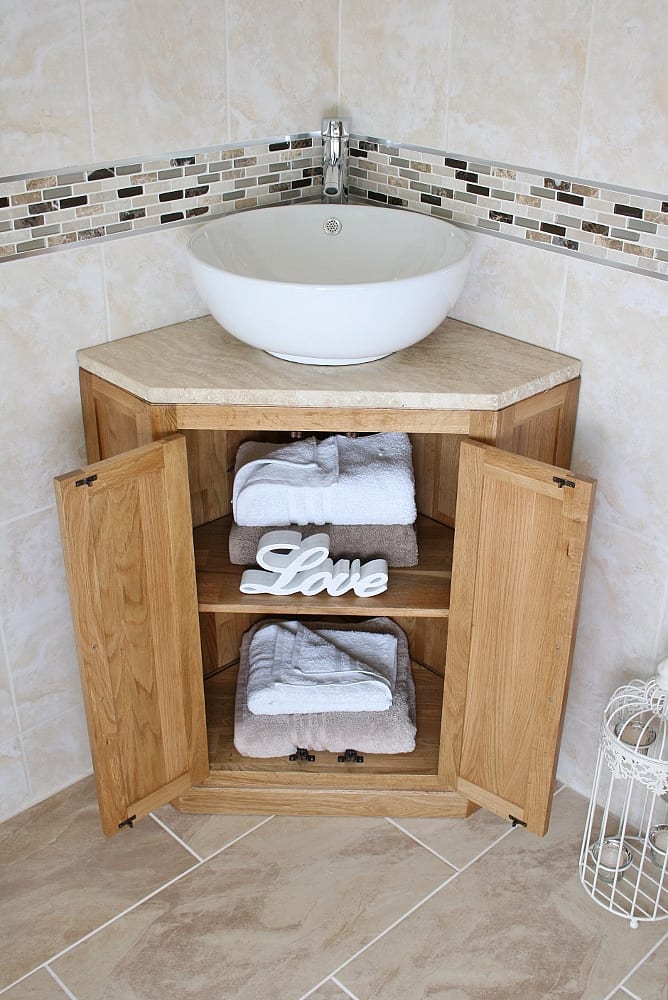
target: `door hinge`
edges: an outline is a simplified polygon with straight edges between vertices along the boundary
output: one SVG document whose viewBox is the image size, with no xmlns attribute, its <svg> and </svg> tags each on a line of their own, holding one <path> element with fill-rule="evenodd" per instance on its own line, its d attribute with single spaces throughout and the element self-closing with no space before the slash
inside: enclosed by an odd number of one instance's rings
<svg viewBox="0 0 668 1000">
<path fill-rule="evenodd" d="M 97 480 L 97 474 L 94 474 L 75 481 L 75 486 L 78 487 L 85 485 L 90 487 L 93 482 Z"/>
<path fill-rule="evenodd" d="M 289 761 L 294 762 L 296 761 L 301 762 L 315 762 L 315 756 L 309 753 L 306 748 L 297 748 L 296 752 L 289 755 Z"/>
<path fill-rule="evenodd" d="M 118 824 L 118 828 L 121 829 L 126 826 L 132 829 L 134 826 L 134 821 L 137 819 L 136 814 L 128 818 Z"/>
<path fill-rule="evenodd" d="M 345 752 L 337 757 L 337 761 L 340 763 L 364 763 L 364 756 L 359 754 L 353 749 L 346 749 Z"/>
<path fill-rule="evenodd" d="M 576 484 L 575 481 L 570 480 L 557 476 L 553 476 L 552 481 L 556 483 L 559 488 L 568 487 L 575 488 Z"/>
<path fill-rule="evenodd" d="M 508 818 L 511 820 L 512 826 L 513 828 L 517 826 L 527 827 L 527 823 L 515 817 L 510 814 Z"/>
</svg>

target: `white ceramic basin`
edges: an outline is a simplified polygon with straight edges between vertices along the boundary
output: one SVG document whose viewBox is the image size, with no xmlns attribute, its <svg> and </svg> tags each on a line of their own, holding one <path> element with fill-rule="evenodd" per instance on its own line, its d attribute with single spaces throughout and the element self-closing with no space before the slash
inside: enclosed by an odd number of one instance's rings
<svg viewBox="0 0 668 1000">
<path fill-rule="evenodd" d="M 407 211 L 361 205 L 308 204 L 265 208 L 224 216 L 203 226 L 189 241 L 188 255 L 195 286 L 216 320 L 236 338 L 286 360 L 307 364 L 344 365 L 372 361 L 416 343 L 435 329 L 447 315 L 462 290 L 470 265 L 471 245 L 467 234 L 445 221 Z"/>
</svg>

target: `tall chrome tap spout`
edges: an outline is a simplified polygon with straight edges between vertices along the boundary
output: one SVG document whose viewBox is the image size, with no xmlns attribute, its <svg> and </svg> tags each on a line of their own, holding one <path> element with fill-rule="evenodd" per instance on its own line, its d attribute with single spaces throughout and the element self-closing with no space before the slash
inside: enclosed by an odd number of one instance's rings
<svg viewBox="0 0 668 1000">
<path fill-rule="evenodd" d="M 341 203 L 348 200 L 348 153 L 349 133 L 347 123 L 342 119 L 322 119 L 323 167 L 323 201 L 330 203 Z"/>
</svg>

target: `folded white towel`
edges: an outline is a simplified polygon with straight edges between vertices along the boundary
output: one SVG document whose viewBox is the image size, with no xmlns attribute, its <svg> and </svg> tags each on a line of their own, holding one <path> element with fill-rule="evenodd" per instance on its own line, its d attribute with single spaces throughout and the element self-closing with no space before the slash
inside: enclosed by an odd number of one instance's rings
<svg viewBox="0 0 668 1000">
<path fill-rule="evenodd" d="M 318 524 L 413 524 L 417 515 L 410 439 L 407 434 L 388 432 L 357 438 L 337 435 L 318 442 L 314 437 L 281 447 L 260 442 L 246 442 L 238 448 L 232 503 L 235 523 L 244 526 L 272 526 Z"/>
<path fill-rule="evenodd" d="M 341 711 L 384 711 L 391 707 L 397 668 L 397 641 L 395 635 L 324 629 L 310 630 L 297 621 L 270 623 L 256 632 L 249 647 L 248 708 L 253 714 L 268 715 Z"/>
</svg>

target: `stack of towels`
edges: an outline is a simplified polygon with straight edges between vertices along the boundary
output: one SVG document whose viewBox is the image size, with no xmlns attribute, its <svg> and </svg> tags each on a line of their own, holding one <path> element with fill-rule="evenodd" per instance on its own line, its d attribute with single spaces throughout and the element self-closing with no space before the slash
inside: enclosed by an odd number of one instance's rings
<svg viewBox="0 0 668 1000">
<path fill-rule="evenodd" d="M 352 624 L 325 624 L 284 621 L 259 622 L 244 635 L 241 646 L 235 710 L 234 744 L 243 756 L 270 757 L 289 755 L 299 747 L 315 750 L 341 752 L 350 748 L 362 753 L 406 753 L 415 749 L 415 694 L 406 635 L 390 618 L 378 618 Z"/>
<path fill-rule="evenodd" d="M 241 445 L 237 451 L 232 501 L 234 520 L 230 535 L 230 559 L 235 564 L 246 565 L 254 563 L 259 540 L 266 531 L 285 526 L 301 531 L 303 536 L 325 531 L 330 537 L 331 558 L 385 558 L 390 567 L 417 565 L 418 555 L 414 523 L 417 515 L 410 438 L 404 433 L 387 432 L 356 438 L 336 434 L 321 441 L 313 437 L 282 445 L 250 441 Z"/>
</svg>

